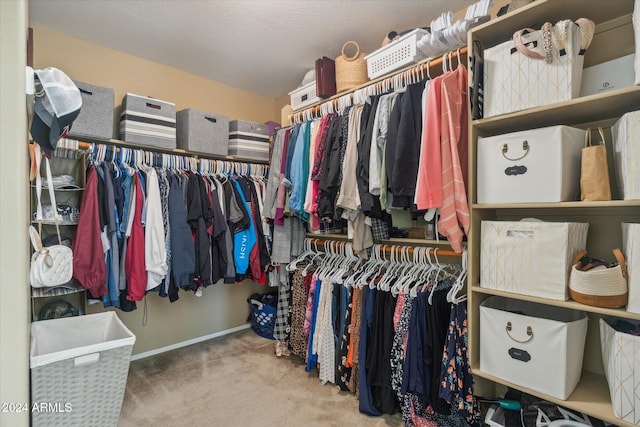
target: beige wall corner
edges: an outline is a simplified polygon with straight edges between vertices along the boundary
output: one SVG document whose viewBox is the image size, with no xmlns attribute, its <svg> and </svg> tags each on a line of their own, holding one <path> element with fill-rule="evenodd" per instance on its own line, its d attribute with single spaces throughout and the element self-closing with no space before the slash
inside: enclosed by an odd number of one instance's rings
<svg viewBox="0 0 640 427">
<path fill-rule="evenodd" d="M 292 124 L 290 119 L 290 115 L 293 114 L 293 110 L 289 104 L 282 106 L 281 113 L 281 122 L 283 126 L 288 126 Z"/>
<path fill-rule="evenodd" d="M 286 126 L 289 124 L 288 117 L 281 114 L 284 108 L 289 105 L 290 101 L 290 95 L 284 95 L 275 99 L 275 111 L 276 117 L 281 117 L 279 122 L 282 126 Z"/>
<path fill-rule="evenodd" d="M 0 199 L 2 203 L 0 210 L 0 295 L 0 402 L 30 406 L 29 395 L 29 350 L 30 328 L 28 267 L 29 259 L 28 216 L 28 172 L 27 125 L 25 95 L 25 81 L 27 22 L 27 0 L 22 0 L 0 1 L 0 85 L 2 93 L 0 100 Z M 29 426 L 29 411 L 24 411 L 25 407 L 8 407 L 6 413 L 4 405 L 0 411 L 0 426 Z"/>
</svg>

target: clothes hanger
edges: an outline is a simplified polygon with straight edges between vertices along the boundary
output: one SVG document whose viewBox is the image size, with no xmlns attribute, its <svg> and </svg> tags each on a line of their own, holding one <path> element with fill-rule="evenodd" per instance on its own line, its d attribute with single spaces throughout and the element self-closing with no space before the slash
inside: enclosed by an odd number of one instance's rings
<svg viewBox="0 0 640 427">
<path fill-rule="evenodd" d="M 449 291 L 447 292 L 446 300 L 451 303 L 457 304 L 467 299 L 466 293 L 461 296 L 458 296 L 458 292 L 464 287 L 467 274 L 467 269 L 468 255 L 467 248 L 463 249 L 461 264 L 462 269 L 459 275 Z"/>
</svg>

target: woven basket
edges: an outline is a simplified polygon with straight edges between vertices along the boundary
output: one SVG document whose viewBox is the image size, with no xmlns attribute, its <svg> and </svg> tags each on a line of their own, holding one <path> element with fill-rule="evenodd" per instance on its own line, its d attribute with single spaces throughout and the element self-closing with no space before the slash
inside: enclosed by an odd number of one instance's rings
<svg viewBox="0 0 640 427">
<path fill-rule="evenodd" d="M 585 271 L 578 270 L 578 261 L 574 259 L 574 264 L 571 271 L 569 282 L 569 293 L 571 298 L 580 303 L 592 306 L 608 308 L 618 308 L 627 305 L 628 295 L 626 264 L 622 252 L 616 248 L 613 252 L 619 264 L 609 268 L 602 266 Z"/>
<path fill-rule="evenodd" d="M 347 41 L 342 48 L 342 54 L 335 59 L 336 89 L 338 93 L 354 88 L 368 81 L 367 68 L 367 64 L 365 58 L 366 54 L 360 52 L 360 47 L 355 41 Z M 350 45 L 352 45 L 357 49 L 354 55 L 349 57 L 345 55 L 345 48 Z"/>
</svg>

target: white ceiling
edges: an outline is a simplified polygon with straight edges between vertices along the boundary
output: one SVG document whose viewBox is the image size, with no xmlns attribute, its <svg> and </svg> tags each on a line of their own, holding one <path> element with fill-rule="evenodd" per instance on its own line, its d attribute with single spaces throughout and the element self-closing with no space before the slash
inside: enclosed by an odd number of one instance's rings
<svg viewBox="0 0 640 427">
<path fill-rule="evenodd" d="M 378 49 L 386 33 L 426 26 L 444 11 L 458 12 L 478 0 L 54 0 L 29 0 L 31 24 L 42 26 L 159 63 L 171 66 L 223 83 L 272 98 L 279 97 L 298 87 L 307 71 L 314 67 L 315 59 L 325 55 L 333 59 L 340 54 L 343 44 L 350 39 L 358 42 L 363 52 L 370 53 Z"/>
</svg>

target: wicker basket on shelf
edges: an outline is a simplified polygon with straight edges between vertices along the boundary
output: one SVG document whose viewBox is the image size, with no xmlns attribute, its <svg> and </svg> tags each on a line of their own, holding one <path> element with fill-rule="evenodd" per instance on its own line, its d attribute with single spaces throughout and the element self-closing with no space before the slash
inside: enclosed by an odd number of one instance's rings
<svg viewBox="0 0 640 427">
<path fill-rule="evenodd" d="M 355 41 L 348 41 L 343 45 L 341 55 L 336 58 L 335 62 L 336 84 L 337 92 L 342 92 L 356 87 L 368 81 L 367 66 L 365 58 L 366 54 L 360 52 L 360 47 Z M 357 50 L 352 56 L 347 56 L 344 49 L 351 45 Z"/>
</svg>

